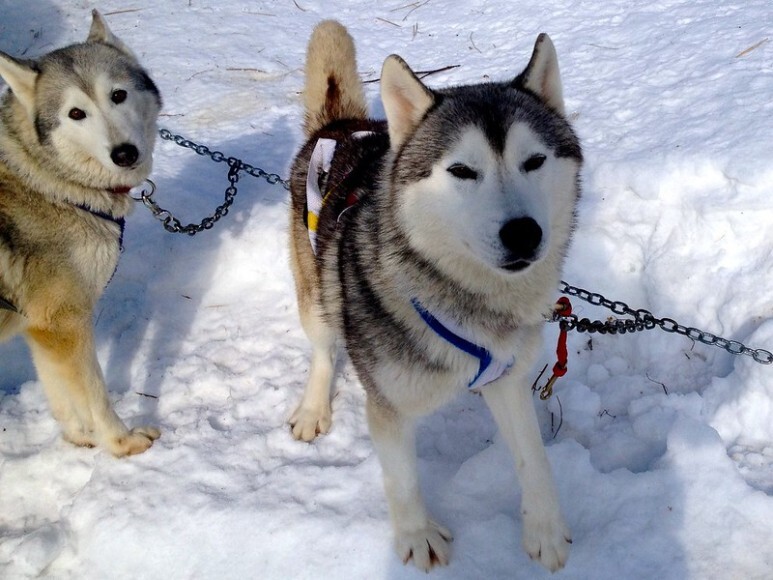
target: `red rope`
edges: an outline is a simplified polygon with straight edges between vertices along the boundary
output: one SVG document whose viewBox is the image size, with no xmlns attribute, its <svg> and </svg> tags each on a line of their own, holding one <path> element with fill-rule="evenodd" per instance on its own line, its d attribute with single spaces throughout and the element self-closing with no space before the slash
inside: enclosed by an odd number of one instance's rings
<svg viewBox="0 0 773 580">
<path fill-rule="evenodd" d="M 556 377 L 561 377 L 565 375 L 567 371 L 568 354 L 567 347 L 567 331 L 563 328 L 559 334 L 556 351 L 557 361 L 553 368 L 553 375 Z M 568 297 L 560 297 L 556 305 L 556 313 L 561 316 L 569 316 L 572 312 L 572 306 Z"/>
</svg>

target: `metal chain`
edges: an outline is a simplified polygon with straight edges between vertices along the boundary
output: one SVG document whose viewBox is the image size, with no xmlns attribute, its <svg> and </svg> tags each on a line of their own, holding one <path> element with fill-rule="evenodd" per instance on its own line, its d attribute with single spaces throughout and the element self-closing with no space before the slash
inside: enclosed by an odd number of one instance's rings
<svg viewBox="0 0 773 580">
<path fill-rule="evenodd" d="M 657 318 L 645 309 L 634 310 L 622 301 L 611 301 L 603 296 L 561 281 L 560 292 L 577 297 L 593 305 L 606 307 L 616 314 L 629 316 L 633 319 L 610 318 L 605 321 L 592 321 L 587 318 L 580 319 L 574 314 L 567 316 L 555 316 L 553 320 L 560 322 L 561 329 L 582 332 L 606 334 L 624 334 L 659 328 L 666 332 L 680 334 L 701 343 L 721 348 L 734 355 L 747 355 L 760 364 L 773 364 L 773 353 L 763 349 L 752 349 L 738 341 L 726 339 L 693 327 L 686 327 L 669 318 Z M 289 182 L 276 174 L 266 172 L 235 157 L 226 157 L 222 152 L 210 150 L 207 146 L 196 143 L 166 129 L 159 129 L 161 139 L 172 141 L 182 147 L 188 148 L 203 156 L 207 156 L 217 163 L 226 162 L 229 167 L 228 177 L 229 185 L 224 192 L 224 203 L 217 207 L 213 215 L 205 218 L 198 224 L 183 225 L 170 211 L 159 206 L 152 198 L 156 185 L 147 179 L 151 191 L 142 190 L 136 199 L 142 202 L 163 225 L 166 230 L 172 233 L 184 233 L 192 236 L 202 231 L 211 229 L 218 220 L 227 215 L 237 193 L 236 183 L 239 179 L 239 172 L 243 171 L 255 177 L 264 179 L 270 184 L 281 184 L 286 190 L 290 189 Z"/>
<path fill-rule="evenodd" d="M 162 139 L 172 141 L 182 147 L 188 148 L 203 156 L 207 156 L 217 163 L 226 162 L 229 167 L 228 177 L 229 184 L 224 193 L 224 202 L 214 210 L 214 214 L 210 217 L 206 217 L 198 224 L 183 225 L 170 211 L 159 206 L 152 197 L 155 191 L 155 184 L 148 179 L 149 190 L 143 189 L 135 199 L 142 202 L 161 223 L 167 232 L 174 233 L 183 233 L 192 236 L 198 233 L 212 228 L 217 221 L 227 214 L 238 192 L 236 185 L 239 179 L 239 172 L 243 171 L 255 177 L 264 179 L 270 184 L 280 184 L 289 191 L 289 182 L 276 174 L 266 172 L 235 157 L 226 157 L 222 152 L 210 150 L 207 146 L 196 143 L 179 135 L 174 134 L 166 129 L 160 129 L 159 133 Z"/>
<path fill-rule="evenodd" d="M 738 341 L 726 339 L 693 327 L 686 327 L 669 318 L 658 318 L 645 309 L 633 310 L 625 302 L 608 300 L 603 295 L 570 285 L 562 280 L 559 289 L 561 293 L 577 297 L 591 304 L 608 308 L 615 314 L 631 316 L 634 320 L 613 318 L 603 321 L 592 321 L 587 318 L 579 319 L 576 315 L 564 316 L 557 316 L 553 319 L 559 322 L 562 329 L 581 332 L 619 334 L 649 330 L 658 327 L 665 332 L 679 334 L 701 343 L 721 348 L 734 355 L 746 355 L 751 357 L 758 363 L 768 365 L 773 363 L 773 353 L 763 349 L 752 349 Z"/>
</svg>

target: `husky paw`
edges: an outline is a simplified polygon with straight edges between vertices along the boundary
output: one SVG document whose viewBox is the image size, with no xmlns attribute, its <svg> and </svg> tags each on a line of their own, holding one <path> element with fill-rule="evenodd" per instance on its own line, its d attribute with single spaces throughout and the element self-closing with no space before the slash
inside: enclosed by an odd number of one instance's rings
<svg viewBox="0 0 773 580">
<path fill-rule="evenodd" d="M 63 432 L 62 436 L 64 440 L 72 444 L 80 447 L 91 448 L 96 447 L 98 444 L 97 440 L 90 434 L 80 431 L 75 432 L 69 431 L 71 432 Z"/>
<path fill-rule="evenodd" d="M 320 434 L 325 434 L 329 431 L 332 421 L 332 414 L 329 407 L 324 409 L 316 408 L 308 408 L 301 405 L 296 410 L 291 417 L 289 421 L 293 436 L 297 440 L 309 442 L 316 438 Z"/>
<path fill-rule="evenodd" d="M 450 557 L 450 544 L 453 540 L 452 534 L 444 527 L 429 520 L 426 527 L 412 532 L 396 532 L 395 545 L 398 555 L 406 565 L 411 559 L 414 565 L 421 570 L 428 572 L 436 565 L 444 566 L 448 564 Z"/>
<path fill-rule="evenodd" d="M 570 532 L 560 515 L 554 518 L 538 518 L 529 514 L 524 514 L 523 521 L 523 545 L 530 558 L 537 561 L 550 571 L 554 572 L 564 567 L 569 555 L 569 551 L 572 541 Z"/>
<path fill-rule="evenodd" d="M 160 430 L 154 427 L 148 427 L 136 427 L 124 435 L 112 439 L 109 444 L 109 449 L 112 454 L 117 457 L 139 454 L 145 451 L 152 446 L 153 442 L 160 437 Z"/>
</svg>

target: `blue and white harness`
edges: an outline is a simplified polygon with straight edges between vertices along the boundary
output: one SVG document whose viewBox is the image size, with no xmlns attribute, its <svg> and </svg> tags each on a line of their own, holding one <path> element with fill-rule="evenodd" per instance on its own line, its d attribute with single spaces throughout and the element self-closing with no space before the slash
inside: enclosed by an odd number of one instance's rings
<svg viewBox="0 0 773 580">
<path fill-rule="evenodd" d="M 437 335 L 458 349 L 478 359 L 479 363 L 478 371 L 466 386 L 470 390 L 476 390 L 502 377 L 515 364 L 515 355 L 507 360 L 500 360 L 494 357 L 488 349 L 463 336 L 464 331 L 455 323 L 429 312 L 415 297 L 411 302 L 418 315 Z M 319 184 L 319 178 L 324 173 L 329 173 L 337 144 L 337 140 L 319 137 L 310 158 L 306 184 L 307 224 L 309 239 L 315 256 L 317 248 L 317 231 L 319 216 L 327 195 L 336 188 L 331 188 L 323 197 Z M 352 134 L 353 138 L 360 138 L 373 133 L 369 131 L 360 131 Z"/>
<path fill-rule="evenodd" d="M 446 319 L 441 321 L 439 316 L 429 312 L 415 297 L 411 302 L 414 308 L 421 318 L 435 333 L 458 349 L 478 359 L 479 367 L 477 372 L 467 385 L 468 390 L 476 390 L 502 377 L 515 364 L 515 355 L 507 360 L 496 359 L 488 349 L 462 336 L 464 331 L 455 323 Z"/>
</svg>

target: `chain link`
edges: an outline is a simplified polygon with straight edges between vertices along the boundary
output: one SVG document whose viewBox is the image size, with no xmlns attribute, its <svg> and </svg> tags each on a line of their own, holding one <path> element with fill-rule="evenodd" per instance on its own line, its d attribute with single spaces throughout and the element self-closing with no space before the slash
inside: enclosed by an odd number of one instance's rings
<svg viewBox="0 0 773 580">
<path fill-rule="evenodd" d="M 289 191 L 289 182 L 276 174 L 266 172 L 235 157 L 228 157 L 220 151 L 212 151 L 207 146 L 196 143 L 180 135 L 174 134 L 166 129 L 160 129 L 159 134 L 162 139 L 172 141 L 178 145 L 192 150 L 202 156 L 207 156 L 217 163 L 225 162 L 229 167 L 228 178 L 229 184 L 224 193 L 224 202 L 216 208 L 212 216 L 204 218 L 200 223 L 184 225 L 170 211 L 160 207 L 152 197 L 155 191 L 155 184 L 147 179 L 149 186 L 142 190 L 135 199 L 142 202 L 161 223 L 167 232 L 174 233 L 182 233 L 192 236 L 200 232 L 211 229 L 217 221 L 227 214 L 238 192 L 236 185 L 239 180 L 239 172 L 243 171 L 254 177 L 264 179 L 270 184 L 280 184 Z"/>
<path fill-rule="evenodd" d="M 752 357 L 754 361 L 766 365 L 773 364 L 773 353 L 763 349 L 752 349 L 735 340 L 729 340 L 693 327 L 686 327 L 670 318 L 658 318 L 645 309 L 634 310 L 622 301 L 611 301 L 600 294 L 570 285 L 562 280 L 559 289 L 561 293 L 576 297 L 593 305 L 606 307 L 616 314 L 629 316 L 633 319 L 610 318 L 605 321 L 598 320 L 592 321 L 587 318 L 580 319 L 575 315 L 554 317 L 554 320 L 559 322 L 562 329 L 583 332 L 606 334 L 622 334 L 653 329 L 657 327 L 668 333 L 680 334 L 700 343 L 717 347 L 735 355 L 746 355 Z"/>
</svg>

